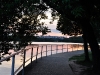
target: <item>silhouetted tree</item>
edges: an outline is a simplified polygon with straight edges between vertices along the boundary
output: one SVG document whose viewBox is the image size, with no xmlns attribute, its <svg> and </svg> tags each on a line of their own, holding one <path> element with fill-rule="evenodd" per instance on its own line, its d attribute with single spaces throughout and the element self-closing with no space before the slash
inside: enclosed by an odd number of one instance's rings
<svg viewBox="0 0 100 75">
<path fill-rule="evenodd" d="M 57 26 L 57 30 L 61 31 L 63 35 L 64 34 L 65 35 L 66 34 L 71 36 L 74 35 L 72 36 L 82 35 L 83 33 L 80 25 L 76 25 L 78 24 L 74 22 L 70 20 L 69 20 L 65 17 L 63 17 L 59 16 L 59 18 Z M 85 37 L 82 37 L 84 42 L 84 49 L 85 57 L 85 61 L 90 61 L 89 56 L 88 49 L 87 40 L 85 36 L 83 35 Z"/>
<path fill-rule="evenodd" d="M 100 53 L 99 46 L 96 39 L 91 23 L 92 18 L 93 19 L 97 20 L 98 18 L 96 17 L 100 16 L 99 12 L 100 13 L 99 9 L 100 10 L 99 2 L 96 0 L 91 0 L 93 1 L 87 0 L 89 1 L 83 0 L 85 1 L 81 0 L 52 0 L 46 1 L 48 0 L 43 0 L 47 5 L 54 9 L 62 15 L 69 19 L 70 21 L 74 21 L 80 25 L 81 25 L 81 26 L 83 33 L 84 34 L 86 35 L 86 39 L 88 40 L 92 53 L 93 62 L 93 66 L 94 72 L 95 70 L 97 74 L 98 73 L 100 69 L 99 70 L 100 64 L 99 65 L 100 61 Z"/>
<path fill-rule="evenodd" d="M 46 32 L 44 33 L 48 32 L 49 29 L 46 27 L 45 27 L 43 23 L 40 23 L 41 18 L 42 19 L 46 19 L 48 17 L 43 13 L 47 10 L 47 6 L 46 8 L 45 4 L 40 4 L 40 1 L 38 0 L 29 0 L 31 1 L 25 0 L 1 0 L 0 3 L 0 37 L 3 37 L 1 38 L 0 39 L 0 53 L 2 53 L 7 54 L 9 50 L 9 49 L 14 48 L 14 43 L 15 45 L 17 41 L 19 41 L 19 45 L 16 46 L 18 50 L 22 48 L 20 47 L 24 47 L 29 44 L 27 43 L 32 40 L 35 35 L 40 32 L 44 32 L 42 31 Z M 11 45 L 11 41 L 13 41 L 13 44 Z"/>
</svg>

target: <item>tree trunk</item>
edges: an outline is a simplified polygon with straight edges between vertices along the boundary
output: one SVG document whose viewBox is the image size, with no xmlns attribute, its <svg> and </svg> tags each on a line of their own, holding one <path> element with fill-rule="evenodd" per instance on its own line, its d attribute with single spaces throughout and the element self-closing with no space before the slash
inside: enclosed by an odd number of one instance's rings
<svg viewBox="0 0 100 75">
<path fill-rule="evenodd" d="M 96 73 L 100 72 L 100 68 L 99 70 L 100 66 L 100 53 L 99 46 L 97 41 L 92 27 L 89 20 L 85 19 L 81 19 L 80 21 L 82 26 L 83 33 L 85 34 L 90 46 L 92 54 L 93 65 L 93 69 Z"/>
<path fill-rule="evenodd" d="M 85 35 L 82 35 L 82 36 L 84 43 L 84 51 L 85 57 L 85 61 L 90 61 L 89 56 L 88 49 L 87 40 Z"/>
</svg>

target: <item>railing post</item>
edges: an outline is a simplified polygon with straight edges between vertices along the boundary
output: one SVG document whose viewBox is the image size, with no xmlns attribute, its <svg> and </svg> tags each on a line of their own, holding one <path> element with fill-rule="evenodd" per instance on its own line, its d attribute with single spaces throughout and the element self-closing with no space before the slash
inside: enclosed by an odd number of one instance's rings
<svg viewBox="0 0 100 75">
<path fill-rule="evenodd" d="M 82 50 L 84 50 L 84 45 L 82 45 Z"/>
<path fill-rule="evenodd" d="M 32 64 L 33 52 L 33 48 L 32 46 L 31 55 L 31 66 L 32 68 Z"/>
<path fill-rule="evenodd" d="M 51 46 L 51 56 L 52 54 L 52 44 Z"/>
<path fill-rule="evenodd" d="M 68 51 L 68 43 L 67 45 L 67 53 Z"/>
<path fill-rule="evenodd" d="M 47 56 L 47 44 L 46 46 L 46 58 Z"/>
<path fill-rule="evenodd" d="M 26 56 L 25 58 L 26 54 L 26 50 L 24 50 L 24 54 L 23 61 L 23 68 L 22 75 L 24 75 L 25 69 L 25 62 Z"/>
<path fill-rule="evenodd" d="M 0 54 L 0 61 L 1 59 L 1 52 Z M 0 63 L 1 65 L 1 61 Z"/>
<path fill-rule="evenodd" d="M 57 55 L 58 46 L 57 44 L 56 47 L 56 53 Z"/>
<path fill-rule="evenodd" d="M 62 45 L 62 54 L 63 52 L 63 43 Z"/>
<path fill-rule="evenodd" d="M 36 58 L 36 64 L 37 62 L 37 58 L 38 52 L 38 48 L 37 46 Z"/>
<path fill-rule="evenodd" d="M 15 61 L 15 54 L 12 58 L 12 66 L 11 71 L 11 75 L 14 75 L 14 71 Z"/>
<path fill-rule="evenodd" d="M 73 43 L 72 45 L 72 52 L 73 50 Z"/>
<path fill-rule="evenodd" d="M 1 59 L 1 52 L 0 54 L 0 61 Z"/>
<path fill-rule="evenodd" d="M 78 43 L 77 51 L 78 51 L 79 45 Z"/>
<path fill-rule="evenodd" d="M 42 54 L 43 46 L 41 46 L 41 60 L 42 58 Z"/>
</svg>

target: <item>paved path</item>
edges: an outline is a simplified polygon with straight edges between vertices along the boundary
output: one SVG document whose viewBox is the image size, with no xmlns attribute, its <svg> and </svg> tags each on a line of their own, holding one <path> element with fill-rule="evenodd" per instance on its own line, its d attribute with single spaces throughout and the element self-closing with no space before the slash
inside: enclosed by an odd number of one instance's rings
<svg viewBox="0 0 100 75">
<path fill-rule="evenodd" d="M 74 74 L 69 66 L 69 64 L 68 59 L 74 55 L 80 54 L 84 52 L 82 51 L 76 51 L 74 52 L 62 53 L 51 55 L 53 56 L 43 57 L 42 59 L 38 59 L 38 62 L 37 63 L 33 62 L 32 70 L 29 66 L 27 68 L 26 66 L 25 75 L 74 75 Z"/>
</svg>

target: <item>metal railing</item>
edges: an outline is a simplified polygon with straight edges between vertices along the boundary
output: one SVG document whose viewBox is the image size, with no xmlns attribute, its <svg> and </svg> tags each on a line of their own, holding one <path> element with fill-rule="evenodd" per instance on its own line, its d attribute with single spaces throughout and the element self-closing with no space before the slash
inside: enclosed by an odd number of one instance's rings
<svg viewBox="0 0 100 75">
<path fill-rule="evenodd" d="M 29 61 L 31 62 L 29 64 L 31 64 L 32 67 L 33 57 L 35 57 L 35 60 L 37 62 L 38 59 L 38 56 L 40 54 L 40 57 L 42 59 L 43 56 L 43 53 L 47 53 L 45 54 L 46 55 L 46 58 L 48 56 L 48 51 L 51 56 L 53 54 L 53 51 L 56 51 L 57 54 L 59 50 L 62 50 L 62 53 L 64 52 L 64 49 L 66 49 L 66 52 L 69 52 L 69 49 L 71 49 L 72 48 L 72 50 L 71 51 L 73 51 L 73 46 L 74 44 L 61 44 L 61 45 L 58 44 L 58 45 L 55 45 L 56 46 L 56 49 L 53 49 L 53 45 L 49 45 L 51 47 L 49 51 L 47 47 L 48 47 L 48 45 L 41 45 L 41 46 L 33 47 L 28 49 L 24 49 L 17 52 L 5 58 L 0 60 L 0 63 L 10 58 L 12 58 L 12 67 L 11 67 L 11 75 L 16 75 L 19 70 L 20 69 L 22 68 L 22 75 L 24 75 L 24 70 L 25 70 L 25 63 L 27 63 Z M 15 69 L 15 56 L 18 55 L 19 53 L 23 53 L 23 64 L 22 65 L 21 64 L 19 68 L 18 67 L 16 71 L 14 70 Z M 28 50 L 31 49 L 31 57 L 29 59 L 26 60 L 26 51 L 28 51 Z M 37 50 L 35 55 L 33 55 L 34 50 L 32 49 L 37 48 Z M 43 47 L 45 46 L 46 47 L 46 50 L 45 51 L 43 51 Z M 76 44 L 79 47 L 79 45 L 81 45 L 82 46 L 83 45 L 81 42 L 80 44 Z M 39 50 L 39 47 L 41 47 L 41 51 L 39 53 L 38 50 Z M 62 46 L 62 48 L 60 49 L 58 48 L 58 46 Z M 70 48 L 68 47 L 69 45 L 73 45 Z M 66 46 L 66 48 L 63 47 Z M 77 49 L 78 50 L 78 48 Z M 51 52 L 50 52 L 51 51 Z M 51 53 L 51 54 L 50 53 Z"/>
</svg>

